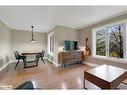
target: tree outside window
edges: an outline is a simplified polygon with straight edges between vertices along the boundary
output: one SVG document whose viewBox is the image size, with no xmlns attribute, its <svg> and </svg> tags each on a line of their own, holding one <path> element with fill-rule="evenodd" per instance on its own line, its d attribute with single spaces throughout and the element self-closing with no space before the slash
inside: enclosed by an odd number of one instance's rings
<svg viewBox="0 0 127 95">
<path fill-rule="evenodd" d="M 107 28 L 100 29 L 96 31 L 96 36 L 95 34 L 96 38 L 95 36 L 96 40 L 96 55 L 103 56 L 113 57 L 118 58 L 124 58 L 124 51 L 123 44 L 124 34 L 123 36 L 125 28 L 125 24 L 123 23 L 121 24 L 116 25 L 109 27 L 105 27 Z"/>
</svg>

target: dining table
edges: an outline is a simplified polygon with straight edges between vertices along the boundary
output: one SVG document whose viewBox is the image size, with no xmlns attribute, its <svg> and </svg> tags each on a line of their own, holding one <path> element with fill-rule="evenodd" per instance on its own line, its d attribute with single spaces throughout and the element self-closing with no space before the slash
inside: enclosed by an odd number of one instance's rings
<svg viewBox="0 0 127 95">
<path fill-rule="evenodd" d="M 27 56 L 26 57 L 30 55 L 35 55 L 35 60 L 30 61 L 26 60 L 26 64 L 27 65 L 27 63 L 30 63 L 35 62 L 35 65 L 30 66 L 26 66 L 28 68 L 31 67 L 38 66 L 38 61 L 40 57 L 36 55 L 38 55 L 43 52 L 37 51 L 24 51 L 21 53 L 23 56 Z"/>
</svg>

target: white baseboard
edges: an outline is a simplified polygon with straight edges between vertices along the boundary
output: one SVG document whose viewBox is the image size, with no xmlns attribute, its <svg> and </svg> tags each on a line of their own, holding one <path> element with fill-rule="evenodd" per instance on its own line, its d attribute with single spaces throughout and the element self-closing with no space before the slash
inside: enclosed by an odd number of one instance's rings
<svg viewBox="0 0 127 95">
<path fill-rule="evenodd" d="M 57 67 L 60 67 L 62 65 L 60 64 L 59 64 L 47 58 L 48 61 L 52 63 Z"/>
<path fill-rule="evenodd" d="M 52 63 L 54 63 L 54 61 L 52 61 L 52 60 L 47 58 L 48 61 Z"/>
<path fill-rule="evenodd" d="M 0 66 L 0 71 L 1 71 L 7 66 L 8 66 L 9 63 L 5 63 L 1 68 Z"/>
<path fill-rule="evenodd" d="M 55 64 L 56 67 L 61 67 L 63 65 L 59 64 Z"/>
<path fill-rule="evenodd" d="M 43 59 L 47 59 L 47 57 L 43 57 Z"/>
<path fill-rule="evenodd" d="M 14 60 L 9 61 L 8 63 L 4 63 L 2 67 L 0 67 L 0 71 L 1 71 L 10 64 L 16 61 Z"/>
</svg>

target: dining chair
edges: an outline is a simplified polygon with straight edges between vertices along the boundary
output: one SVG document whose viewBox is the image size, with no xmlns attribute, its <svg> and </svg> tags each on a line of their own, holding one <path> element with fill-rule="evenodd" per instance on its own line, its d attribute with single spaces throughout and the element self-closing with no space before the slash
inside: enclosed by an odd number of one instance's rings
<svg viewBox="0 0 127 95">
<path fill-rule="evenodd" d="M 45 64 L 43 57 L 44 57 L 45 51 L 43 49 L 41 53 L 40 52 L 40 57 L 44 64 Z"/>
<path fill-rule="evenodd" d="M 36 60 L 37 64 L 39 60 L 41 57 L 41 59 L 45 65 L 45 63 L 43 57 L 44 57 L 45 51 L 43 49 L 42 52 L 37 54 L 36 56 Z"/>
<path fill-rule="evenodd" d="M 26 66 L 26 56 L 20 55 L 18 51 L 14 51 L 15 58 L 18 60 L 15 66 L 14 71 L 16 69 L 18 65 L 20 60 L 23 60 L 24 65 L 24 69 Z"/>
</svg>

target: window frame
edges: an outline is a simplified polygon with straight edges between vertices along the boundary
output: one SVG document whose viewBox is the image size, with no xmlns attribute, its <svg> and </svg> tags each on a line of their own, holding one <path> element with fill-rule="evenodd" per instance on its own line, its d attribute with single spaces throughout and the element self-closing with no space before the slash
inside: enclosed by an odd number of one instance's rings
<svg viewBox="0 0 127 95">
<path fill-rule="evenodd" d="M 127 19 L 124 20 L 119 21 L 112 23 L 108 24 L 98 27 L 92 29 L 92 34 L 91 32 L 92 36 L 92 57 L 94 58 L 105 59 L 111 61 L 116 61 L 120 62 L 125 63 L 127 62 L 127 47 L 126 49 L 127 45 L 127 39 L 124 39 L 127 38 Z M 96 39 L 95 41 L 96 37 L 96 32 L 99 30 L 107 28 L 107 30 L 109 26 L 110 27 L 121 24 L 124 23 L 125 25 L 123 36 L 123 40 L 124 38 L 123 42 L 123 52 L 124 58 L 120 58 L 110 57 L 109 54 L 109 35 L 106 36 L 108 36 L 108 40 L 106 40 L 106 56 L 102 56 L 96 55 Z M 107 32 L 106 34 L 108 34 Z"/>
<path fill-rule="evenodd" d="M 105 28 L 99 28 L 99 29 L 95 31 L 95 36 L 94 34 L 95 38 L 94 40 L 95 42 L 95 49 L 96 47 L 96 39 L 97 41 L 96 36 L 96 32 L 97 34 L 98 30 L 101 30 Z M 98 50 L 95 50 L 95 54 L 96 56 L 105 57 L 105 56 L 96 55 L 96 51 Z M 105 54 L 107 57 L 107 46 L 105 48 L 106 48 L 106 54 Z M 107 44 L 107 39 L 105 43 L 106 43 L 106 46 Z M 107 36 L 107 33 L 106 34 Z"/>
<path fill-rule="evenodd" d="M 55 49 L 54 42 L 54 32 L 52 32 L 48 34 L 48 54 L 52 55 L 53 57 Z M 52 50 L 52 46 L 50 45 L 53 45 L 53 53 Z M 53 41 L 50 40 L 52 39 Z M 51 38 L 53 37 L 53 39 Z M 54 43 L 51 43 L 52 42 Z"/>
</svg>

